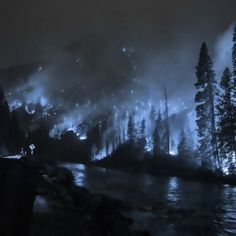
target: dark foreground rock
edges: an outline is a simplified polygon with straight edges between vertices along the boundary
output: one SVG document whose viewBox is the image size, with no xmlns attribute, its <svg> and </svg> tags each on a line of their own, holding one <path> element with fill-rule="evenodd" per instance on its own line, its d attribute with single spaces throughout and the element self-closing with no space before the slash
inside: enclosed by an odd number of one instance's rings
<svg viewBox="0 0 236 236">
<path fill-rule="evenodd" d="M 131 208 L 120 201 L 108 198 L 99 194 L 92 194 L 87 190 L 83 188 L 75 186 L 73 180 L 73 176 L 69 170 L 48 165 L 47 167 L 41 168 L 41 176 L 37 190 L 38 190 L 34 208 L 33 223 L 31 229 L 31 236 L 37 236 L 42 235 L 47 236 L 51 235 L 62 236 L 78 235 L 85 236 L 125 236 L 148 235 L 150 234 L 147 232 L 134 232 L 129 229 L 133 222 L 132 219 L 125 217 L 120 211 L 127 211 Z"/>
<path fill-rule="evenodd" d="M 35 199 L 37 176 L 37 165 L 32 162 L 26 162 L 21 160 L 17 160 L 0 158 L 0 236 L 25 236 L 29 235 L 29 231 L 31 223 L 32 217 L 32 213 L 33 203 Z"/>
</svg>

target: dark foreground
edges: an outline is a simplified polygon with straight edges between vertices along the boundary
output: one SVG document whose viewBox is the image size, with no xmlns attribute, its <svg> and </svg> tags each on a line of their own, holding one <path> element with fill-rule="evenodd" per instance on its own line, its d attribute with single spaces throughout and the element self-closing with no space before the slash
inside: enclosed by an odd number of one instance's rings
<svg viewBox="0 0 236 236">
<path fill-rule="evenodd" d="M 116 235 L 118 236 L 123 235 L 125 236 L 150 235 L 146 232 L 135 232 L 128 229 L 132 224 L 132 219 L 125 217 L 121 214 L 121 211 L 126 211 L 131 208 L 120 201 L 111 199 L 99 194 L 92 194 L 84 188 L 75 186 L 74 181 L 74 177 L 68 169 L 47 165 L 42 170 L 43 174 L 41 177 L 38 187 L 38 195 L 41 199 L 41 207 L 39 199 L 38 207 L 36 202 L 32 228 L 31 226 L 31 235 L 58 235 L 56 236 L 65 235 L 67 236 L 72 235 L 88 235 L 95 236 Z"/>
<path fill-rule="evenodd" d="M 25 236 L 29 235 L 29 229 L 32 222 L 32 214 L 33 204 L 35 197 L 36 191 L 37 171 L 37 167 L 32 163 L 15 160 L 0 159 L 0 236 L 11 236 L 16 235 L 21 236 Z"/>
<path fill-rule="evenodd" d="M 0 197 L 1 203 L 0 207 L 1 222 L 0 235 L 3 236 L 25 236 L 30 235 L 34 236 L 41 235 L 47 236 L 48 235 L 64 236 L 77 235 L 85 236 L 122 235 L 126 236 L 149 235 L 149 232 L 136 232 L 129 229 L 132 224 L 132 219 L 124 216 L 120 211 L 127 211 L 131 208 L 120 201 L 111 199 L 99 194 L 92 194 L 84 188 L 75 186 L 73 176 L 69 170 L 51 165 L 40 165 L 26 161 L 10 160 L 0 159 L 1 193 Z"/>
<path fill-rule="evenodd" d="M 163 176 L 161 177 L 144 174 L 147 170 L 148 165 L 142 165 L 142 173 L 128 173 L 93 167 L 87 167 L 80 165 L 60 167 L 50 164 L 39 164 L 38 162 L 0 159 L 1 190 L 0 199 L 0 210 L 1 222 L 0 235 L 7 236 L 24 235 L 41 236 L 62 235 L 80 235 L 91 236 L 116 235 L 132 236 L 139 235 L 151 235 L 146 230 L 155 235 L 230 235 L 235 235 L 236 231 L 235 217 L 236 213 L 235 188 L 225 185 L 213 184 L 197 181 L 189 181 L 174 177 Z M 209 177 L 209 173 L 200 180 L 216 181 L 216 176 Z M 137 165 L 129 166 L 128 171 L 133 167 L 133 171 L 138 172 Z"/>
</svg>

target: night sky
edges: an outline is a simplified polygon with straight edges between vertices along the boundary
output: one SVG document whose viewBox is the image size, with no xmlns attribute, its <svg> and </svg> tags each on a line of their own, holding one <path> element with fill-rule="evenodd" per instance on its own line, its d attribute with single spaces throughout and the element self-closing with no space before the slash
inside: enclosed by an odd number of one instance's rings
<svg viewBox="0 0 236 236">
<path fill-rule="evenodd" d="M 183 0 L 179 1 L 173 0 L 128 0 L 113 1 L 109 0 L 97 1 L 60 0 L 54 1 L 37 1 L 31 0 L 13 1 L 8 0 L 1 3 L 0 22 L 1 33 L 0 42 L 0 68 L 7 68 L 24 64 L 29 65 L 36 62 L 39 67 L 45 63 L 47 67 L 41 71 L 40 75 L 32 73 L 26 81 L 31 81 L 31 86 L 41 86 L 44 95 L 53 99 L 55 94 L 59 100 L 62 98 L 74 102 L 91 99 L 95 101 L 102 100 L 112 97 L 122 97 L 127 100 L 129 92 L 140 98 L 152 94 L 166 83 L 171 98 L 175 99 L 180 97 L 187 102 L 192 101 L 194 88 L 193 84 L 195 80 L 194 72 L 201 43 L 205 40 L 209 45 L 213 57 L 220 66 L 216 65 L 216 70 L 220 72 L 224 66 L 230 64 L 230 59 L 218 54 L 219 49 L 228 56 L 227 52 L 232 35 L 227 32 L 234 23 L 236 18 L 235 14 L 236 4 L 235 0 L 217 0 L 203 1 Z M 133 74 L 126 73 L 128 66 L 123 59 L 125 53 L 134 53 L 136 70 Z M 14 75 L 15 86 L 22 86 L 22 78 L 24 74 L 20 76 Z M 25 84 L 21 91 L 27 90 Z"/>
</svg>

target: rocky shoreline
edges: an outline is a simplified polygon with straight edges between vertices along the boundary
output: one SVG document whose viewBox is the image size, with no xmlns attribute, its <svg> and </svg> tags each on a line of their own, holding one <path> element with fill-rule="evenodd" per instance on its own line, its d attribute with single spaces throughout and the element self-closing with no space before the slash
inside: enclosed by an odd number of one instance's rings
<svg viewBox="0 0 236 236">
<path fill-rule="evenodd" d="M 123 215 L 122 212 L 131 210 L 131 207 L 121 201 L 109 198 L 100 194 L 93 194 L 84 188 L 75 185 L 73 175 L 68 169 L 51 165 L 45 165 L 40 167 L 40 174 L 37 186 L 37 193 L 34 205 L 33 218 L 30 234 L 36 236 L 42 235 L 47 236 L 51 235 L 64 236 L 76 235 L 87 236 L 107 236 L 111 235 L 116 236 L 146 236 L 151 235 L 147 232 L 139 232 L 130 230 L 133 220 Z"/>
</svg>

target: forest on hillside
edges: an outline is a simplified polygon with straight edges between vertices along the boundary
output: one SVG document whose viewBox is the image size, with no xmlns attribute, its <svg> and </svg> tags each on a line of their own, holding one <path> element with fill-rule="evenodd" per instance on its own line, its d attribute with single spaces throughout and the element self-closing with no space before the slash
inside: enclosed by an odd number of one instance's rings
<svg viewBox="0 0 236 236">
<path fill-rule="evenodd" d="M 154 102 L 138 100 L 132 103 L 112 106 L 112 109 L 102 110 L 97 108 L 96 115 L 88 112 L 85 120 L 79 117 L 80 110 L 72 117 L 65 117 L 58 123 L 57 115 L 63 113 L 63 108 L 59 106 L 55 107 L 39 100 L 36 104 L 16 100 L 12 102 L 16 105 L 9 105 L 2 89 L 0 95 L 0 146 L 1 156 L 24 153 L 33 146 L 37 148 L 32 152 L 40 158 L 45 160 L 82 161 L 95 161 L 118 155 L 122 158 L 124 147 L 127 153 L 126 157 L 133 156 L 138 160 L 143 160 L 147 158 L 154 158 L 163 157 L 171 159 L 176 159 L 226 174 L 236 174 L 236 168 L 236 51 L 236 26 L 233 36 L 232 61 L 232 69 L 226 68 L 221 78 L 217 78 L 214 69 L 214 64 L 212 60 L 206 42 L 202 44 L 196 69 L 195 98 L 195 110 L 189 110 L 180 99 L 174 105 L 169 100 L 168 83 L 160 90 L 161 99 Z M 122 49 L 134 67 L 132 50 Z M 176 105 L 182 107 L 182 112 L 175 112 Z M 89 110 L 90 102 L 82 108 Z M 134 94 L 133 89 L 129 93 Z"/>
</svg>

